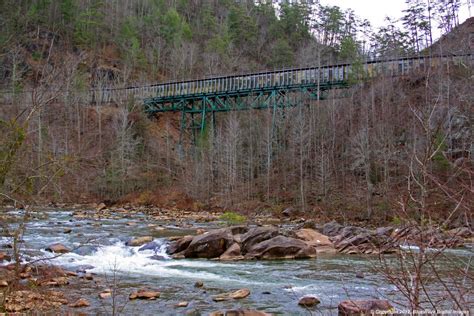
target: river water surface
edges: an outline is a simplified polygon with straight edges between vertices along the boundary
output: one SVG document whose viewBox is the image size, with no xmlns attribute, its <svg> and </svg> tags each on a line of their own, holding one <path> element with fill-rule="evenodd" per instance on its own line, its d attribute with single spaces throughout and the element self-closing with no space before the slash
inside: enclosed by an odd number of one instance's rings
<svg viewBox="0 0 474 316">
<path fill-rule="evenodd" d="M 294 315 L 322 314 L 327 315 L 337 314 L 337 304 L 344 299 L 364 299 L 377 298 L 395 300 L 401 297 L 396 288 L 372 270 L 378 261 L 376 256 L 332 255 L 320 255 L 317 259 L 309 260 L 223 262 L 208 260 L 172 260 L 166 254 L 166 237 L 193 234 L 196 228 L 216 228 L 220 223 L 196 224 L 192 228 L 182 229 L 167 222 L 151 221 L 143 215 L 135 215 L 131 218 L 120 217 L 98 220 L 73 219 L 71 211 L 46 211 L 43 219 L 35 219 L 28 223 L 25 238 L 25 252 L 30 258 L 53 257 L 51 253 L 44 250 L 50 244 L 61 243 L 74 250 L 51 261 L 73 271 L 85 269 L 103 280 L 102 284 L 93 284 L 80 290 L 81 295 L 91 301 L 91 306 L 80 310 L 87 313 L 100 314 L 111 314 L 111 301 L 99 299 L 97 295 L 105 286 L 112 287 L 117 284 L 119 294 L 116 307 L 123 308 L 123 313 L 129 315 L 206 315 L 211 311 L 240 308 L 250 308 L 277 314 Z M 140 247 L 129 247 L 124 244 L 131 237 L 152 235 L 160 246 L 155 250 L 138 251 Z M 152 301 L 128 301 L 128 294 L 141 287 L 147 287 L 161 291 L 160 299 Z M 252 294 L 245 299 L 221 302 L 212 301 L 212 295 L 248 287 Z M 298 306 L 298 299 L 305 295 L 316 295 L 322 303 L 312 311 Z M 453 255 L 467 258 L 473 254 L 470 249 L 453 250 Z M 174 307 L 179 301 L 189 301 L 187 308 Z M 204 282 L 204 288 L 197 288 L 193 285 L 198 281 Z M 1 237 L 0 244 L 10 242 L 6 237 Z M 365 278 L 357 278 L 356 273 L 362 273 Z M 151 223 L 156 224 L 159 228 L 149 227 Z M 156 261 L 156 255 L 164 258 Z M 71 233 L 63 233 L 70 228 Z"/>
</svg>

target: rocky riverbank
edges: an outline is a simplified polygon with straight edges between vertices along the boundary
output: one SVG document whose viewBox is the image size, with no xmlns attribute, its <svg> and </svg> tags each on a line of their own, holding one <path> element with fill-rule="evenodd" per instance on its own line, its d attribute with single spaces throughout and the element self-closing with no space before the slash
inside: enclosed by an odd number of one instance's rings
<svg viewBox="0 0 474 316">
<path fill-rule="evenodd" d="M 20 313 L 33 310 L 36 312 L 49 312 L 53 310 L 65 310 L 89 306 L 90 304 L 87 299 L 81 297 L 78 289 L 98 286 L 98 282 L 91 274 L 84 271 L 75 272 L 66 270 L 58 266 L 41 264 L 21 264 L 17 272 L 14 264 L 0 265 L 0 302 L 3 302 L 4 312 L 16 313 Z"/>
</svg>

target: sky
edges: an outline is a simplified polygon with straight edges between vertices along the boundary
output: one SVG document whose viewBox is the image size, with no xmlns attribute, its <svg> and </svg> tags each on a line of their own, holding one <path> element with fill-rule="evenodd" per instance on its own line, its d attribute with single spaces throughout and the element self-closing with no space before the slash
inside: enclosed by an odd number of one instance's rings
<svg viewBox="0 0 474 316">
<path fill-rule="evenodd" d="M 406 9 L 405 0 L 320 0 L 320 3 L 326 5 L 336 5 L 345 9 L 352 8 L 358 17 L 369 20 L 374 28 L 378 28 L 384 25 L 384 20 L 387 15 L 396 19 L 403 17 L 402 10 Z M 471 13 L 474 13 L 474 0 L 466 0 L 461 0 L 463 5 L 460 15 L 460 23 L 464 22 L 470 15 L 467 4 L 470 1 L 471 5 Z"/>
</svg>

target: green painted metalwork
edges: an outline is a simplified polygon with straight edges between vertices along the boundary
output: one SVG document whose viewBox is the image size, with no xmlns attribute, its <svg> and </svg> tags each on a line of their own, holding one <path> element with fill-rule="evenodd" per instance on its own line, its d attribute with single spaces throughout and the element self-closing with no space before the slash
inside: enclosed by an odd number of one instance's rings
<svg viewBox="0 0 474 316">
<path fill-rule="evenodd" d="M 347 81 L 334 81 L 323 84 L 312 84 L 290 85 L 263 88 L 245 89 L 237 91 L 223 92 L 214 92 L 206 93 L 148 98 L 144 100 L 144 104 L 145 112 L 151 116 L 157 113 L 170 112 L 181 112 L 199 114 L 204 114 L 208 112 L 219 112 L 236 111 L 256 109 L 265 109 L 273 106 L 271 99 L 276 96 L 283 100 L 286 95 L 297 92 L 305 94 L 314 99 L 323 99 L 326 91 L 331 89 L 340 88 L 344 88 L 348 86 Z M 290 107 L 298 105 L 283 101 L 277 102 L 277 107 Z"/>
<path fill-rule="evenodd" d="M 290 85 L 251 89 L 245 89 L 237 91 L 193 94 L 180 96 L 168 96 L 145 99 L 145 111 L 148 115 L 152 116 L 157 113 L 172 112 L 181 112 L 180 137 L 179 143 L 180 149 L 183 142 L 184 132 L 186 130 L 190 131 L 193 143 L 197 144 L 197 138 L 203 134 L 210 116 L 213 131 L 215 128 L 215 114 L 220 112 L 252 110 L 273 109 L 272 121 L 275 121 L 276 110 L 292 107 L 300 105 L 301 98 L 297 99 L 293 97 L 296 94 L 303 95 L 311 99 L 318 100 L 325 99 L 328 90 L 348 87 L 347 81 L 334 81 L 323 84 L 310 84 Z"/>
</svg>

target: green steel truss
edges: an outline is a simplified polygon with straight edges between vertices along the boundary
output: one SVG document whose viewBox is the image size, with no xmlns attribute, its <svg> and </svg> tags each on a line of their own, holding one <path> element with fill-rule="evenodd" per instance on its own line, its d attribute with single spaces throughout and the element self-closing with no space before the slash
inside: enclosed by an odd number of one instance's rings
<svg viewBox="0 0 474 316">
<path fill-rule="evenodd" d="M 236 91 L 222 92 L 215 92 L 165 97 L 156 97 L 145 99 L 144 104 L 145 111 L 149 116 L 153 116 L 158 113 L 171 112 L 181 112 L 180 143 L 182 143 L 184 131 L 191 131 L 193 141 L 196 142 L 197 132 L 203 133 L 210 118 L 213 127 L 215 124 L 215 113 L 221 112 L 251 110 L 271 109 L 275 112 L 277 109 L 281 109 L 293 107 L 300 105 L 303 97 L 315 100 L 321 100 L 326 98 L 329 90 L 334 89 L 346 88 L 348 85 L 346 81 L 334 81 L 317 84 L 311 83 L 262 88 L 244 89 Z"/>
<path fill-rule="evenodd" d="M 190 113 L 235 111 L 257 109 L 264 109 L 275 106 L 272 102 L 275 96 L 288 94 L 296 92 L 302 92 L 316 99 L 323 98 L 323 94 L 328 90 L 336 88 L 343 88 L 347 87 L 347 81 L 333 81 L 333 82 L 321 84 L 302 84 L 260 88 L 246 89 L 235 91 L 192 94 L 163 97 L 160 96 L 144 99 L 144 110 L 150 117 L 157 113 L 168 112 L 183 112 Z M 295 106 L 284 102 L 283 102 L 277 106 Z"/>
</svg>

